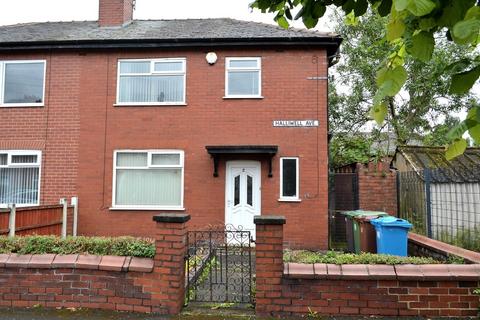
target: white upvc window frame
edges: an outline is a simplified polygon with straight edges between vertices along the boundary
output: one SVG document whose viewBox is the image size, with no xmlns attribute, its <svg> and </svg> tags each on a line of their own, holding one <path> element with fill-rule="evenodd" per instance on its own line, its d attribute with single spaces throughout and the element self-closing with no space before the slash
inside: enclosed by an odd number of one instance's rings
<svg viewBox="0 0 480 320">
<path fill-rule="evenodd" d="M 184 175 L 185 171 L 184 160 L 185 155 L 183 150 L 171 149 L 147 149 L 143 150 L 133 149 L 120 149 L 114 151 L 113 162 L 113 173 L 112 196 L 112 205 L 110 210 L 171 210 L 180 211 L 184 210 Z M 116 179 L 117 169 L 131 169 L 140 170 L 159 169 L 157 168 L 174 169 L 181 168 L 181 202 L 179 206 L 169 206 L 147 205 L 116 205 Z M 126 167 L 128 166 L 117 167 L 117 153 L 147 153 L 147 167 Z M 180 156 L 178 165 L 152 165 L 152 154 L 179 154 Z"/>
<path fill-rule="evenodd" d="M 16 204 L 16 207 L 22 207 L 39 206 L 40 204 L 41 191 L 42 157 L 42 151 L 38 150 L 0 150 L 0 154 L 7 154 L 7 165 L 1 165 L 0 163 L 0 168 L 39 168 L 38 179 L 38 183 L 37 187 L 38 191 L 37 193 L 38 195 L 37 202 L 33 203 L 20 204 Z M 18 156 L 33 155 L 37 156 L 37 163 L 12 163 L 12 156 Z M 8 207 L 9 203 L 0 203 L 0 208 L 4 208 Z"/>
<path fill-rule="evenodd" d="M 259 99 L 263 98 L 262 93 L 262 61 L 261 57 L 225 57 L 225 94 L 224 98 L 229 99 Z M 247 72 L 250 71 L 258 71 L 259 83 L 259 87 L 258 94 L 252 95 L 239 95 L 229 94 L 228 90 L 229 86 L 228 78 L 229 72 Z M 237 61 L 248 60 L 256 60 L 258 64 L 256 68 L 252 67 L 230 67 L 230 61 L 234 61 L 239 60 Z"/>
<path fill-rule="evenodd" d="M 186 105 L 186 77 L 187 63 L 186 58 L 182 57 L 176 58 L 163 58 L 141 59 L 119 59 L 117 65 L 117 80 L 116 97 L 116 101 L 115 106 L 162 106 L 175 105 L 179 106 Z M 122 75 L 134 76 L 157 75 L 183 75 L 183 101 L 173 102 L 119 102 L 120 92 L 120 79 Z M 145 62 L 150 60 L 150 73 L 127 73 L 121 74 L 120 70 L 120 66 L 122 62 Z M 183 66 L 182 71 L 155 71 L 155 63 L 159 62 L 182 62 Z"/>
<path fill-rule="evenodd" d="M 47 64 L 46 60 L 0 60 L 0 108 L 5 107 L 5 108 L 12 107 L 43 107 L 45 104 L 45 99 L 46 77 L 46 64 Z M 4 103 L 5 87 L 5 74 L 6 70 L 5 65 L 8 64 L 25 64 L 27 63 L 43 63 L 44 70 L 43 71 L 43 81 L 42 98 L 42 102 L 36 103 Z"/>
<path fill-rule="evenodd" d="M 279 185 L 280 192 L 279 201 L 292 202 L 299 202 L 301 201 L 299 195 L 299 186 L 300 180 L 299 175 L 300 171 L 299 168 L 300 160 L 299 162 L 299 157 L 280 157 L 280 187 Z M 295 160 L 296 162 L 296 195 L 294 196 L 283 196 L 283 160 Z"/>
</svg>

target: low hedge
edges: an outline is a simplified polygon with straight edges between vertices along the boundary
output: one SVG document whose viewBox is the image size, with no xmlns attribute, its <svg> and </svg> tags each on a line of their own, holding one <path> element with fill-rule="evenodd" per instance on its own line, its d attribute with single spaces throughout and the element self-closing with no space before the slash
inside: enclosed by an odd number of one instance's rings
<svg viewBox="0 0 480 320">
<path fill-rule="evenodd" d="M 64 239 L 54 236 L 36 236 L 12 237 L 0 236 L 0 253 L 37 254 L 80 254 L 103 255 L 129 256 L 153 258 L 155 254 L 155 244 L 153 239 L 127 237 L 86 237 L 82 236 L 74 237 L 68 237 Z"/>
<path fill-rule="evenodd" d="M 426 257 L 402 257 L 389 255 L 368 253 L 355 254 L 331 251 L 325 252 L 317 252 L 302 250 L 296 250 L 294 251 L 288 250 L 284 252 L 284 261 L 288 262 L 305 263 L 310 264 L 317 263 L 340 264 L 386 264 L 390 265 L 399 264 L 439 264 L 441 262 L 432 258 Z"/>
</svg>

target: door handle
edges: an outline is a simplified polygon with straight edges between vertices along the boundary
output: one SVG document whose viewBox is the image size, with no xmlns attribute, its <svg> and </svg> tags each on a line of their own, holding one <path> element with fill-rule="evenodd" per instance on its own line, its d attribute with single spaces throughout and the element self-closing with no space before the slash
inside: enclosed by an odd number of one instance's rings
<svg viewBox="0 0 480 320">
<path fill-rule="evenodd" d="M 230 207 L 232 206 L 232 200 L 227 200 L 227 206 Z"/>
</svg>

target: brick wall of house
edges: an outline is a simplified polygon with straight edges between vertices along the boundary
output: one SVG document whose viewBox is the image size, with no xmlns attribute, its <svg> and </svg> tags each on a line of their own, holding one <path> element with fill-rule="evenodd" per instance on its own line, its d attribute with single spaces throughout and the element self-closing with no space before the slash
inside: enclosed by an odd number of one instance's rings
<svg viewBox="0 0 480 320">
<path fill-rule="evenodd" d="M 41 204 L 57 203 L 60 197 L 80 196 L 79 233 L 87 235 L 122 235 L 147 236 L 155 232 L 150 222 L 154 211 L 110 211 L 112 194 L 113 152 L 117 149 L 181 149 L 185 151 L 185 175 L 184 200 L 185 212 L 192 215 L 192 227 L 223 224 L 225 213 L 225 160 L 220 161 L 218 178 L 213 177 L 213 161 L 205 149 L 205 145 L 279 145 L 279 152 L 273 159 L 273 178 L 268 178 L 268 160 L 261 157 L 238 157 L 233 159 L 262 160 L 262 214 L 284 213 L 291 222 L 286 228 L 286 240 L 293 246 L 311 248 L 327 248 L 327 139 L 326 106 L 327 82 L 307 80 L 311 76 L 327 74 L 326 50 L 314 49 L 213 49 L 220 59 L 213 67 L 205 61 L 206 50 L 92 51 L 72 52 L 60 51 L 18 55 L 0 55 L 0 59 L 47 59 L 45 108 L 0 108 L 3 129 L 0 134 L 0 149 L 29 148 L 42 150 Z M 187 61 L 186 106 L 115 107 L 118 58 L 159 58 L 163 57 L 185 57 Z M 229 56 L 262 56 L 262 99 L 224 99 L 225 59 Z M 279 160 L 280 156 L 298 156 L 300 160 L 300 202 L 279 202 Z M 319 128 L 274 128 L 271 121 L 283 119 L 320 119 Z"/>
<path fill-rule="evenodd" d="M 357 164 L 358 183 L 359 201 L 359 208 L 364 210 L 383 211 L 396 216 L 397 214 L 397 194 L 396 171 L 389 168 L 389 161 L 381 161 L 377 162 L 370 162 L 366 165 L 361 164 Z"/>
<path fill-rule="evenodd" d="M 219 177 L 213 178 L 213 160 L 205 149 L 205 145 L 279 145 L 279 151 L 273 162 L 273 178 L 268 178 L 268 160 L 261 157 L 238 157 L 230 159 L 262 160 L 262 214 L 283 213 L 293 222 L 286 229 L 286 240 L 293 245 L 317 248 L 327 248 L 327 171 L 326 82 L 306 80 L 308 76 L 315 75 L 318 67 L 321 76 L 327 73 L 327 59 L 324 50 L 237 50 L 217 49 L 218 61 L 213 67 L 205 61 L 205 53 L 199 50 L 179 51 L 145 51 L 114 53 L 92 52 L 83 56 L 81 76 L 81 102 L 80 163 L 78 179 L 80 203 L 80 233 L 90 235 L 120 235 L 127 234 L 145 236 L 152 232 L 150 221 L 153 211 L 111 211 L 112 199 L 113 152 L 117 149 L 181 149 L 185 151 L 185 177 L 184 198 L 185 212 L 192 215 L 191 227 L 224 224 L 225 208 L 225 160 L 219 162 Z M 134 107 L 114 107 L 116 92 L 117 68 L 118 58 L 158 58 L 163 57 L 187 57 L 186 106 Z M 265 99 L 223 99 L 224 94 L 225 71 L 224 61 L 227 56 L 262 56 L 262 94 Z M 279 202 L 279 156 L 300 156 L 300 192 L 301 202 Z M 272 128 L 272 121 L 276 119 L 317 119 L 321 120 L 319 128 Z M 317 104 L 317 88 L 320 97 Z M 311 221 L 307 226 L 303 221 Z M 318 55 L 318 66 L 315 59 Z"/>
</svg>

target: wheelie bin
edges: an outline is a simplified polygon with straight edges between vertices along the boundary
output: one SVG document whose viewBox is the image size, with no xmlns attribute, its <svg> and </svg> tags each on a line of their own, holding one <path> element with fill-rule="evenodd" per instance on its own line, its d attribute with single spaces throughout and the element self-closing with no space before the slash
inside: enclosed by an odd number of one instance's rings
<svg viewBox="0 0 480 320">
<path fill-rule="evenodd" d="M 388 216 L 372 220 L 371 223 L 374 227 L 376 231 L 376 235 L 377 253 L 382 254 L 387 254 L 401 256 L 407 256 L 408 232 L 413 225 L 406 220 Z"/>
</svg>

